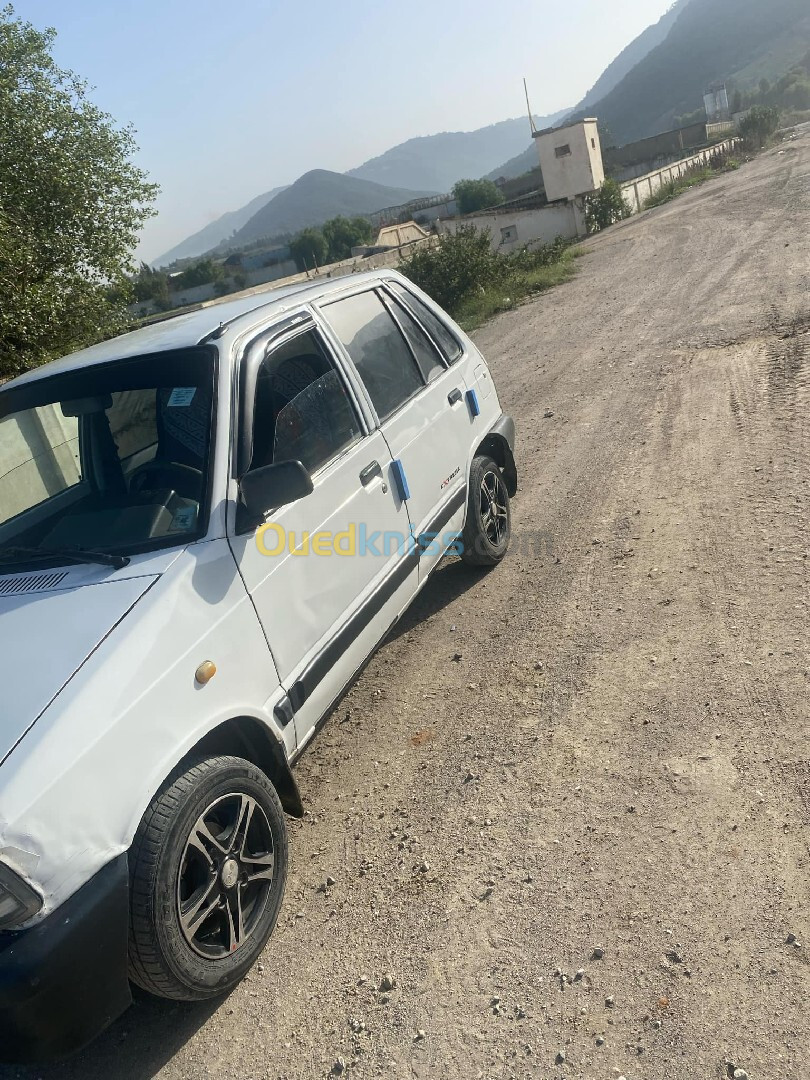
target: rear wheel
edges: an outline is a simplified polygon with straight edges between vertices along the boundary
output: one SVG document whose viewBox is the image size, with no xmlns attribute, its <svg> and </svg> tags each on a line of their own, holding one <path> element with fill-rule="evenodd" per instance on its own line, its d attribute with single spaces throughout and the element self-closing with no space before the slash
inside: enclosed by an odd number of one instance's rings
<svg viewBox="0 0 810 1080">
<path fill-rule="evenodd" d="M 474 457 L 470 470 L 467 514 L 462 536 L 463 545 L 462 560 L 470 566 L 496 566 L 507 553 L 511 535 L 511 513 L 509 495 L 500 468 L 493 459 L 485 455 Z"/>
<path fill-rule="evenodd" d="M 285 888 L 288 854 L 286 827 L 280 802 L 268 778 L 250 762 L 236 757 L 215 757 L 191 767 L 154 799 L 139 827 L 131 852 L 131 886 L 129 959 L 131 980 L 157 996 L 182 1000 L 203 1000 L 225 993 L 241 980 L 259 955 L 276 924 Z"/>
</svg>

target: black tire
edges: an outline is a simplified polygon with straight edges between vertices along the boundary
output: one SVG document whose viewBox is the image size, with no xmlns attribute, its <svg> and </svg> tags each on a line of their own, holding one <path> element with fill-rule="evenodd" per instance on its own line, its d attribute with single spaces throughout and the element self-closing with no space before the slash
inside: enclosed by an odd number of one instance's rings
<svg viewBox="0 0 810 1080">
<path fill-rule="evenodd" d="M 500 468 L 493 459 L 485 455 L 475 456 L 471 466 L 468 487 L 468 500 L 466 520 L 462 534 L 463 548 L 461 558 L 468 565 L 478 567 L 491 567 L 499 564 L 508 551 L 511 535 L 511 512 L 509 496 Z"/>
<path fill-rule="evenodd" d="M 240 758 L 221 756 L 202 761 L 191 767 L 156 796 L 140 823 L 130 853 L 130 900 L 129 971 L 131 980 L 154 995 L 175 1000 L 200 1001 L 222 995 L 240 981 L 256 960 L 276 925 L 285 889 L 288 858 L 287 831 L 281 804 L 267 776 L 252 764 Z"/>
</svg>

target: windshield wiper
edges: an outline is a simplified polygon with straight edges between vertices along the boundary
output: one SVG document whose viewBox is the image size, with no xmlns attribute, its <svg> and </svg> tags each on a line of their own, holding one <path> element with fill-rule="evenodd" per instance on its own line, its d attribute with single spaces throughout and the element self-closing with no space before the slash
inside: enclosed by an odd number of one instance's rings
<svg viewBox="0 0 810 1080">
<path fill-rule="evenodd" d="M 130 561 L 129 557 L 91 550 L 78 548 L 71 548 L 53 549 L 38 547 L 11 546 L 0 549 L 0 562 L 5 563 L 34 557 L 39 558 L 65 558 L 77 563 L 96 564 L 110 566 L 116 569 L 121 569 L 127 566 Z"/>
</svg>

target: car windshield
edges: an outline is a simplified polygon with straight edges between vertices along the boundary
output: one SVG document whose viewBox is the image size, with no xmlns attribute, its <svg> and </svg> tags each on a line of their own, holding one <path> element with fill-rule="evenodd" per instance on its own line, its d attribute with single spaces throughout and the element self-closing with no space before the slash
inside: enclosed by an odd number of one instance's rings
<svg viewBox="0 0 810 1080">
<path fill-rule="evenodd" d="M 0 574 L 20 563 L 69 561 L 98 561 L 188 542 L 204 533 L 208 486 L 208 465 L 212 426 L 215 361 L 212 349 L 198 348 L 94 365 L 0 389 Z"/>
</svg>

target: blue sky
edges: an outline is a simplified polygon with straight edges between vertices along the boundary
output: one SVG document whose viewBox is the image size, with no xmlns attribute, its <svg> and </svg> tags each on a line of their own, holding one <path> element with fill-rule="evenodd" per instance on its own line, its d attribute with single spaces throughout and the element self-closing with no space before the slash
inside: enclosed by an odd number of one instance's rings
<svg viewBox="0 0 810 1080">
<path fill-rule="evenodd" d="M 152 259 L 227 210 L 238 208 L 260 192 L 291 181 L 310 168 L 349 169 L 410 137 L 448 130 L 468 130 L 521 114 L 525 110 L 521 77 L 527 76 L 534 112 L 544 115 L 575 104 L 596 80 L 608 62 L 635 36 L 664 13 L 671 0 L 624 0 L 619 4 L 580 0 L 563 3 L 529 0 L 264 0 L 15 0 L 15 13 L 41 27 L 53 25 L 58 32 L 55 58 L 94 85 L 93 99 L 122 123 L 131 122 L 137 130 L 140 163 L 160 185 L 159 216 L 146 227 L 139 254 Z"/>
</svg>

